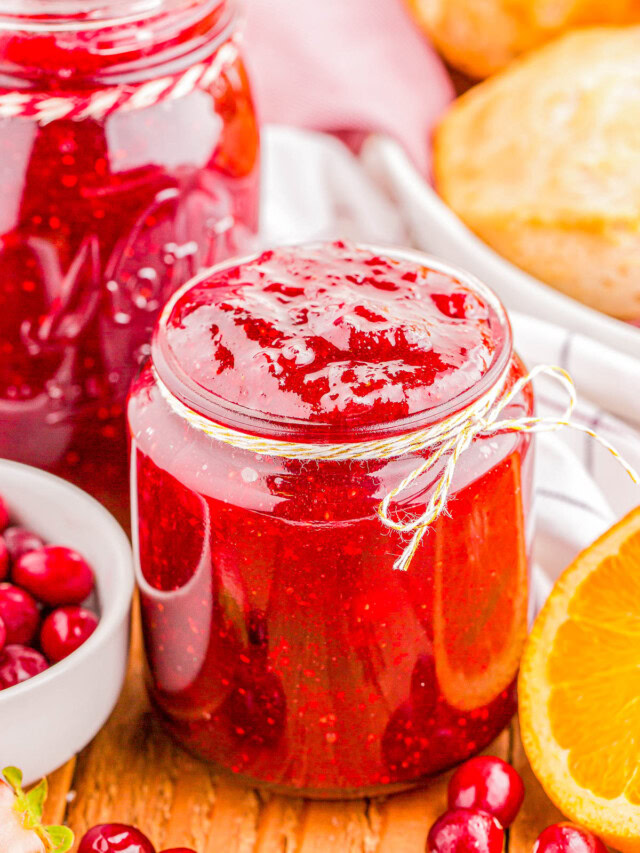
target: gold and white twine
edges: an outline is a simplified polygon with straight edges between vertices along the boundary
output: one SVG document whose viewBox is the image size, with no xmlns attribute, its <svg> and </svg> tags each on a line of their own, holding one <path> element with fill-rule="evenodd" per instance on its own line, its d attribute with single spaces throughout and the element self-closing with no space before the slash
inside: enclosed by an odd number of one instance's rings
<svg viewBox="0 0 640 853">
<path fill-rule="evenodd" d="M 136 84 L 122 84 L 93 91 L 54 95 L 46 92 L 32 92 L 12 91 L 0 93 L 0 118 L 29 118 L 44 126 L 54 121 L 65 120 L 81 121 L 87 119 L 100 120 L 117 111 L 129 111 L 146 108 L 161 102 L 179 100 L 197 89 L 207 90 L 224 71 L 235 63 L 239 55 L 239 36 L 236 32 L 210 58 L 191 66 L 184 71 Z"/>
<path fill-rule="evenodd" d="M 537 433 L 569 428 L 585 433 L 595 440 L 613 455 L 635 483 L 640 483 L 640 477 L 635 470 L 607 440 L 585 425 L 570 420 L 577 401 L 575 386 L 569 374 L 559 366 L 539 365 L 507 389 L 509 366 L 491 389 L 472 404 L 434 425 L 398 436 L 359 442 L 335 443 L 293 442 L 255 436 L 218 424 L 191 409 L 174 396 L 154 371 L 159 390 L 171 409 L 193 427 L 220 442 L 263 456 L 270 456 L 302 461 L 309 460 L 337 461 L 394 459 L 409 454 L 427 454 L 416 468 L 385 496 L 378 506 L 377 513 L 383 525 L 401 534 L 411 534 L 411 539 L 393 565 L 396 570 L 406 571 L 428 527 L 445 511 L 458 461 L 475 439 L 510 432 Z M 567 405 L 561 416 L 538 417 L 534 416 L 500 419 L 501 414 L 525 387 L 542 374 L 557 381 L 567 393 Z M 394 520 L 391 516 L 391 505 L 418 479 L 432 470 L 443 460 L 444 465 L 431 487 L 430 496 L 422 513 L 408 520 Z"/>
</svg>

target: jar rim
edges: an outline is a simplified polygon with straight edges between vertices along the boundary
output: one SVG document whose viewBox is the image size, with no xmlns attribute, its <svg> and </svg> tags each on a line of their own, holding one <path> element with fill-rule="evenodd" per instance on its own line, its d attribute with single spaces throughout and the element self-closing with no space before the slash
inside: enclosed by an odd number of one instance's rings
<svg viewBox="0 0 640 853">
<path fill-rule="evenodd" d="M 180 73 L 186 68 L 209 60 L 221 45 L 232 38 L 241 22 L 237 14 L 237 0 L 89 0 L 86 4 L 79 0 L 0 0 L 0 74 L 5 81 L 2 88 L 59 94 L 86 90 L 89 86 L 103 88 L 129 84 L 134 85 L 161 77 Z M 10 52 L 9 47 L 13 38 L 24 39 L 25 50 Z M 39 40 L 43 38 L 51 41 L 43 56 Z M 82 54 L 82 61 L 74 54 L 77 50 Z"/>
<path fill-rule="evenodd" d="M 389 422 L 369 422 L 365 424 L 339 424 L 268 414 L 229 401 L 204 389 L 187 375 L 170 350 L 164 333 L 167 322 L 177 302 L 191 289 L 217 273 L 252 262 L 260 257 L 262 250 L 242 257 L 229 259 L 203 270 L 178 289 L 167 302 L 155 326 L 151 346 L 151 363 L 161 381 L 172 395 L 189 408 L 216 423 L 258 436 L 319 442 L 328 441 L 362 441 L 407 433 L 436 424 L 469 406 L 493 388 L 503 377 L 513 354 L 513 337 L 511 324 L 504 305 L 492 289 L 474 275 L 457 266 L 419 250 L 357 242 L 352 244 L 353 248 L 387 257 L 392 260 L 407 261 L 454 278 L 483 299 L 492 313 L 492 329 L 495 333 L 496 348 L 490 365 L 481 378 L 469 388 L 447 401 Z M 322 242 L 289 245 L 285 248 L 311 249 L 323 246 Z"/>
<path fill-rule="evenodd" d="M 171 13 L 187 13 L 191 10 L 199 11 L 203 5 L 199 0 L 92 0 L 88 3 L 81 0 L 0 0 L 0 28 L 33 31 L 80 31 L 122 26 L 148 20 Z M 229 0 L 211 0 L 211 9 L 225 5 Z"/>
</svg>

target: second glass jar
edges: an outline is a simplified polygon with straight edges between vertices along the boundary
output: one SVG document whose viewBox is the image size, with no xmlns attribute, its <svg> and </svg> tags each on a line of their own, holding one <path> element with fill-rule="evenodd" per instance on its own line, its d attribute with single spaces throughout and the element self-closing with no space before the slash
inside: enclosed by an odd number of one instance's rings
<svg viewBox="0 0 640 853">
<path fill-rule="evenodd" d="M 257 225 L 259 137 L 247 75 L 237 47 L 234 5 L 230 0 L 110 0 L 85 3 L 62 0 L 0 0 L 0 142 L 2 146 L 0 227 L 0 455 L 33 464 L 65 476 L 102 498 L 122 515 L 127 493 L 124 403 L 131 379 L 148 353 L 149 340 L 159 309 L 174 290 L 201 269 L 245 249 Z"/>
<path fill-rule="evenodd" d="M 407 540 L 383 526 L 376 512 L 379 502 L 422 462 L 425 453 L 363 461 L 295 460 L 256 453 L 217 440 L 195 425 L 189 413 L 253 436 L 300 442 L 351 442 L 403 435 L 441 420 L 477 399 L 506 375 L 507 388 L 523 375 L 503 308 L 490 291 L 470 277 L 417 253 L 390 253 L 335 244 L 282 250 L 214 270 L 181 291 L 164 312 L 155 333 L 151 360 L 134 385 L 128 411 L 132 442 L 133 519 L 151 697 L 172 734 L 191 751 L 250 781 L 320 797 L 360 795 L 406 786 L 457 763 L 486 746 L 509 721 L 515 709 L 515 678 L 527 627 L 527 520 L 532 486 L 531 436 L 511 433 L 476 440 L 458 463 L 447 510 L 430 527 L 405 573 L 393 567 Z M 435 477 L 422 475 L 395 505 L 394 513 L 413 515 L 423 510 Z M 531 414 L 533 398 L 527 387 L 505 409 L 505 418 Z"/>
</svg>

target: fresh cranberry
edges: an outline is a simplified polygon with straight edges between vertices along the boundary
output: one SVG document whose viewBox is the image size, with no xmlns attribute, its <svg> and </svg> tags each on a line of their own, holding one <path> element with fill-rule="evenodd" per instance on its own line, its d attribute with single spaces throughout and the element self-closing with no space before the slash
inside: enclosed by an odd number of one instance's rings
<svg viewBox="0 0 640 853">
<path fill-rule="evenodd" d="M 430 732 L 421 725 L 421 719 L 411 701 L 407 700 L 398 707 L 391 716 L 383 733 L 381 746 L 382 756 L 392 781 L 411 779 L 426 773 L 429 765 L 430 749 Z"/>
<path fill-rule="evenodd" d="M 447 812 L 438 819 L 432 827 L 428 835 L 427 846 L 428 853 L 502 853 L 504 841 L 504 832 L 496 818 L 486 812 L 476 809 L 454 809 Z"/>
<path fill-rule="evenodd" d="M 10 561 L 9 552 L 5 542 L 2 536 L 0 536 L 0 581 L 4 580 L 8 577 Z"/>
<path fill-rule="evenodd" d="M 58 546 L 47 546 L 23 555 L 14 566 L 12 576 L 14 581 L 49 606 L 79 604 L 89 595 L 93 588 L 94 580 L 92 569 L 80 554 L 69 548 Z"/>
<path fill-rule="evenodd" d="M 12 526 L 5 529 L 3 536 L 4 541 L 8 550 L 11 561 L 15 562 L 22 556 L 30 551 L 44 547 L 44 541 L 34 533 L 20 526 Z"/>
<path fill-rule="evenodd" d="M 9 512 L 6 503 L 0 495 L 0 533 L 8 526 L 10 518 Z"/>
<path fill-rule="evenodd" d="M 448 809 L 471 808 L 480 809 L 496 817 L 502 826 L 506 828 L 513 822 L 522 804 L 525 792 L 521 777 L 513 767 L 498 757 L 490 756 L 480 756 L 471 759 L 456 770 L 449 783 L 448 790 Z"/>
<path fill-rule="evenodd" d="M 113 823 L 97 825 L 90 829 L 83 837 L 80 842 L 77 853 L 155 853 L 155 848 L 147 837 L 141 831 L 134 827 L 122 824 Z"/>
<path fill-rule="evenodd" d="M 0 616 L 0 651 L 1 653 L 6 644 L 7 634 L 6 627 L 3 619 Z"/>
<path fill-rule="evenodd" d="M 40 634 L 40 646 L 50 662 L 55 663 L 68 656 L 82 645 L 94 631 L 98 624 L 98 619 L 92 611 L 77 605 L 71 605 L 56 609 L 45 618 Z"/>
<path fill-rule="evenodd" d="M 48 664 L 44 656 L 37 651 L 27 646 L 16 644 L 6 646 L 0 656 L 0 691 L 25 681 L 42 672 L 48 668 Z"/>
<path fill-rule="evenodd" d="M 604 843 L 593 833 L 567 822 L 563 822 L 547 827 L 538 837 L 533 848 L 533 853 L 607 853 L 607 849 Z"/>
<path fill-rule="evenodd" d="M 0 616 L 3 620 L 6 630 L 6 639 L 7 643 L 30 644 L 35 635 L 40 621 L 40 614 L 36 602 L 28 592 L 10 583 L 0 583 Z"/>
<path fill-rule="evenodd" d="M 223 705 L 233 734 L 242 739 L 246 738 L 261 745 L 273 745 L 279 740 L 283 733 L 286 721 L 286 700 L 280 678 L 274 673 L 264 668 L 257 662 L 241 665 L 235 677 L 232 691 Z"/>
</svg>

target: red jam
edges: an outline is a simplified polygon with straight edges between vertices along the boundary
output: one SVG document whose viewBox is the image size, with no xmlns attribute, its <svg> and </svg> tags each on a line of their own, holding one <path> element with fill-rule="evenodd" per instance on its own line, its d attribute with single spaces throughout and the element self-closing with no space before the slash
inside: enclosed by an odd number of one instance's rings
<svg viewBox="0 0 640 853">
<path fill-rule="evenodd" d="M 402 434 L 441 420 L 481 396 L 507 371 L 509 385 L 522 375 L 503 308 L 487 288 L 417 253 L 384 253 L 338 244 L 279 250 L 215 270 L 173 299 L 156 329 L 151 360 L 134 384 L 129 406 L 139 579 L 151 695 L 171 733 L 191 751 L 251 781 L 317 796 L 362 794 L 412 784 L 481 750 L 505 726 L 515 710 L 514 682 L 527 622 L 527 565 L 525 523 L 531 493 L 532 459 L 529 436 L 511 433 L 476 440 L 458 463 L 448 506 L 424 537 L 406 573 L 392 567 L 408 540 L 383 526 L 376 512 L 379 502 L 423 460 L 414 453 L 391 459 L 301 462 L 241 450 L 211 438 L 168 405 L 167 391 L 200 415 L 247 433 L 279 440 L 352 442 Z M 394 507 L 394 514 L 420 514 L 429 496 L 434 474 L 417 479 Z M 522 391 L 504 412 L 507 418 L 532 412 L 532 395 Z"/>
<path fill-rule="evenodd" d="M 496 345 L 491 333 L 489 308 L 467 287 L 436 270 L 419 277 L 414 265 L 369 254 L 358 255 L 338 244 L 301 253 L 294 251 L 266 252 L 253 261 L 212 275 L 179 298 L 166 325 L 167 350 L 173 362 L 204 392 L 218 397 L 227 403 L 267 415 L 336 426 L 389 423 L 451 400 L 474 386 L 488 370 Z M 427 288 L 428 298 L 420 298 Z"/>
<path fill-rule="evenodd" d="M 67 477 L 107 500 L 126 495 L 126 433 L 122 409 L 130 383 L 144 357 L 159 309 L 173 291 L 203 267 L 233 254 L 245 245 L 256 226 L 258 194 L 258 134 L 247 78 L 241 58 L 234 53 L 232 7 L 226 0 L 160 0 L 140 15 L 129 1 L 98 2 L 60 4 L 47 0 L 32 0 L 19 4 L 5 3 L 0 18 L 0 125 L 2 201 L 0 205 L 0 455 L 41 466 Z M 206 83 L 175 87 L 195 66 L 209 67 L 221 54 L 227 58 Z M 38 113 L 52 104 L 75 105 L 75 112 L 58 117 Z M 103 114 L 95 107 L 100 98 L 119 93 L 118 107 Z M 5 98 L 18 96 L 28 104 L 18 116 L 6 110 Z M 127 99 L 146 86 L 144 104 Z M 43 95 L 55 99 L 42 106 Z"/>
</svg>

